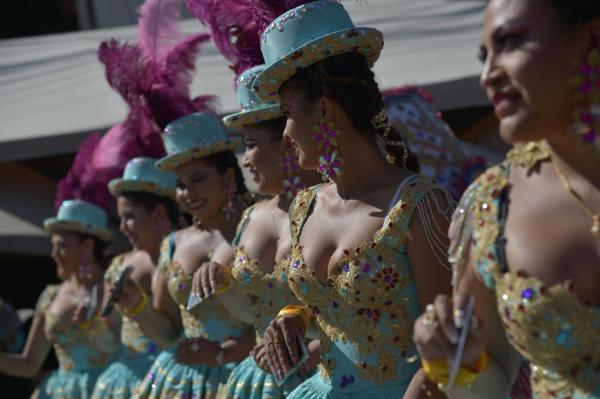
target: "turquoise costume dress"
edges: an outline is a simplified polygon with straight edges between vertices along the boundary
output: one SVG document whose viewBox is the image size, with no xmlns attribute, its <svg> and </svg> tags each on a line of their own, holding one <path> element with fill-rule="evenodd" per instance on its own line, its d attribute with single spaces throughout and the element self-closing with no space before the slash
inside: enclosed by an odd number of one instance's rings
<svg viewBox="0 0 600 399">
<path fill-rule="evenodd" d="M 119 358 L 108 367 L 99 377 L 93 392 L 92 399 L 129 399 L 153 363 L 160 347 L 143 334 L 136 322 L 122 314 L 121 340 L 122 348 Z M 105 284 L 112 284 L 116 279 L 123 265 L 123 255 L 115 258 L 105 274 Z"/>
<path fill-rule="evenodd" d="M 113 354 L 94 347 L 92 343 L 88 340 L 89 330 L 84 330 L 75 325 L 70 321 L 64 321 L 59 319 L 49 310 L 59 288 L 58 284 L 47 287 L 41 295 L 36 310 L 44 316 L 44 328 L 46 337 L 53 345 L 59 364 L 59 368 L 48 375 L 40 384 L 33 394 L 32 399 L 89 399 L 97 378 L 104 369 L 113 359 Z"/>
<path fill-rule="evenodd" d="M 258 344 L 262 341 L 266 329 L 281 309 L 286 305 L 299 302 L 290 290 L 287 279 L 287 271 L 290 260 L 290 256 L 285 256 L 276 263 L 272 272 L 268 274 L 262 270 L 258 261 L 250 258 L 245 251 L 243 247 L 238 245 L 232 269 L 232 276 L 239 288 L 249 296 L 252 302 L 252 313 Z M 218 398 L 239 399 L 277 399 L 285 397 L 304 380 L 299 373 L 294 375 L 280 388 L 270 373 L 266 373 L 256 365 L 254 359 L 250 355 L 233 370 L 224 387 L 219 393 Z M 238 228 L 238 237 L 242 233 L 250 218 L 251 213 L 254 207 L 252 206 L 245 210 Z"/>
<path fill-rule="evenodd" d="M 531 375 L 530 380 L 534 396 L 538 399 L 554 398 L 559 399 L 600 399 L 600 308 L 584 304 L 571 289 L 568 281 L 548 287 L 537 279 L 523 273 L 509 270 L 504 251 L 504 224 L 508 211 L 508 176 L 512 168 L 533 168 L 541 161 L 550 157 L 542 141 L 517 145 L 510 151 L 503 163 L 489 169 L 473 183 L 465 193 L 454 217 L 454 223 L 460 223 L 462 230 L 455 261 L 464 260 L 463 248 L 470 248 L 469 256 L 484 284 L 495 293 L 498 312 L 502 320 L 508 339 L 514 348 L 530 363 Z"/>
<path fill-rule="evenodd" d="M 337 275 L 325 283 L 317 279 L 314 272 L 305 264 L 299 239 L 305 222 L 310 214 L 320 186 L 312 187 L 298 194 L 293 203 L 290 212 L 293 239 L 291 264 L 288 279 L 291 289 L 301 301 L 312 309 L 321 342 L 321 356 L 320 371 L 293 391 L 288 398 L 301 399 L 341 398 L 350 399 L 390 399 L 402 398 L 409 384 L 419 367 L 415 362 L 410 363 L 406 360 L 417 353 L 412 340 L 413 323 L 420 313 L 415 285 L 412 278 L 406 250 L 409 223 L 419 201 L 431 190 L 444 190 L 428 177 L 413 175 L 405 180 L 398 189 L 399 200 L 393 204 L 382 226 L 369 241 L 365 241 L 361 246 L 344 250 L 345 256 L 340 260 Z"/>
<path fill-rule="evenodd" d="M 179 305 L 184 327 L 184 334 L 185 338 L 200 337 L 216 342 L 221 342 L 238 337 L 245 331 L 246 325 L 232 318 L 222 304 L 217 300 L 204 301 L 188 312 L 186 306 L 191 290 L 192 276 L 185 273 L 178 262 L 172 260 L 175 252 L 175 234 L 171 233 L 163 242 L 159 263 L 159 272 L 164 273 L 168 276 L 168 290 L 175 302 Z M 221 366 L 213 367 L 201 364 L 189 366 L 177 363 L 174 358 L 177 346 L 162 352 L 156 359 L 136 393 L 135 398 L 172 399 L 201 399 L 214 397 L 222 384 L 226 381 L 231 371 L 237 364 L 231 363 Z"/>
</svg>

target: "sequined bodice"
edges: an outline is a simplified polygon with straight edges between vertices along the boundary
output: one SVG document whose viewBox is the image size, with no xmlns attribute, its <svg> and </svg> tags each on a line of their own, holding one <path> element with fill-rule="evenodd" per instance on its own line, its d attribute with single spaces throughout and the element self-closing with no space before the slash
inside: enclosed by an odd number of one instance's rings
<svg viewBox="0 0 600 399">
<path fill-rule="evenodd" d="M 321 338 L 321 376 L 335 387 L 347 390 L 360 389 L 376 384 L 403 384 L 409 382 L 416 371 L 417 365 L 407 363 L 406 359 L 415 353 L 412 341 L 412 325 L 419 313 L 419 306 L 406 252 L 409 222 L 417 203 L 428 191 L 440 188 L 428 178 L 418 177 L 406 186 L 399 200 L 387 216 L 382 227 L 377 231 L 372 239 L 358 247 L 345 250 L 336 276 L 325 284 L 318 280 L 314 272 L 304 262 L 299 238 L 304 223 L 308 216 L 319 186 L 301 192 L 296 198 L 291 209 L 291 220 L 294 239 L 289 277 L 290 286 L 298 298 L 313 309 Z"/>
<path fill-rule="evenodd" d="M 495 242 L 502 229 L 498 219 L 503 200 L 502 192 L 507 188 L 509 169 L 516 167 L 533 167 L 538 161 L 549 157 L 540 142 L 517 146 L 508 156 L 508 160 L 500 165 L 489 169 L 465 192 L 458 211 L 465 214 L 460 216 L 467 225 L 463 232 L 463 240 L 471 240 L 470 258 L 487 287 L 495 290 L 498 310 L 510 342 L 531 364 L 533 390 L 537 398 L 600 398 L 600 309 L 584 305 L 571 290 L 568 282 L 547 286 L 534 277 L 530 277 L 521 272 L 503 271 L 499 247 Z"/>
<path fill-rule="evenodd" d="M 121 315 L 122 322 L 121 327 L 121 343 L 125 349 L 124 356 L 133 357 L 143 354 L 154 355 L 158 353 L 159 349 L 158 345 L 144 335 L 142 331 L 136 322 L 122 313 L 119 307 L 117 308 Z M 108 284 L 115 282 L 123 267 L 124 256 L 116 256 L 113 261 L 105 273 L 105 283 Z"/>
<path fill-rule="evenodd" d="M 166 273 L 168 280 L 168 290 L 172 298 L 179 306 L 184 327 L 184 334 L 188 337 L 202 337 L 214 341 L 221 342 L 227 339 L 240 336 L 245 328 L 244 324 L 232 317 L 219 300 L 207 299 L 189 311 L 186 308 L 191 288 L 192 276 L 186 273 L 178 262 L 172 260 L 175 249 L 174 235 L 172 234 L 163 241 L 159 265 L 161 272 Z"/>
<path fill-rule="evenodd" d="M 241 246 L 236 249 L 236 254 L 232 270 L 232 275 L 242 291 L 249 295 L 252 301 L 252 307 L 253 317 L 258 336 L 262 337 L 271 320 L 273 320 L 281 308 L 289 304 L 298 303 L 298 300 L 289 289 L 287 272 L 290 261 L 290 256 L 285 256 L 276 263 L 272 272 L 268 273 L 264 272 L 261 268 L 258 261 L 250 258 Z"/>
<path fill-rule="evenodd" d="M 78 371 L 101 369 L 107 366 L 113 360 L 113 353 L 105 352 L 94 346 L 88 338 L 89 331 L 84 330 L 75 325 L 70 321 L 61 320 L 50 311 L 50 307 L 58 291 L 59 285 L 54 286 L 48 286 L 41 295 L 37 307 L 37 311 L 43 313 L 44 317 L 44 330 L 48 341 L 52 343 L 59 364 L 59 368 L 63 370 Z"/>
</svg>

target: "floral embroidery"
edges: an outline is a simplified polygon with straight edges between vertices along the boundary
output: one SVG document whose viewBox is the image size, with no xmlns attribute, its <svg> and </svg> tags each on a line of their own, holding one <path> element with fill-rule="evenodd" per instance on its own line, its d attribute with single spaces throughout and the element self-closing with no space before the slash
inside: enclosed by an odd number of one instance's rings
<svg viewBox="0 0 600 399">
<path fill-rule="evenodd" d="M 232 317 L 221 302 L 217 300 L 208 300 L 195 307 L 189 311 L 186 309 L 187 303 L 191 290 L 192 276 L 186 273 L 179 262 L 172 259 L 171 253 L 173 251 L 167 237 L 165 241 L 168 245 L 163 244 L 163 252 L 160 257 L 161 261 L 166 264 L 167 287 L 169 292 L 173 299 L 179 306 L 184 328 L 185 337 L 200 337 L 220 341 L 226 336 L 239 336 L 244 328 L 244 324 Z"/>
<path fill-rule="evenodd" d="M 111 354 L 94 347 L 88 339 L 88 332 L 78 328 L 74 328 L 73 323 L 69 320 L 67 321 L 57 318 L 49 309 L 58 292 L 59 285 L 47 286 L 40 298 L 36 307 L 37 311 L 44 314 L 44 331 L 48 341 L 52 343 L 56 354 L 60 369 L 65 370 L 84 370 L 92 368 L 103 368 L 111 361 Z"/>
<path fill-rule="evenodd" d="M 495 245 L 500 229 L 497 216 L 501 205 L 501 194 L 508 184 L 507 177 L 511 167 L 531 168 L 549 156 L 542 143 L 530 143 L 517 146 L 509 153 L 505 163 L 487 170 L 468 190 L 465 212 L 469 214 L 471 227 L 466 229 L 473 244 L 470 255 L 479 273 L 488 287 L 495 289 L 498 311 L 511 344 L 530 362 L 532 387 L 537 397 L 543 398 L 550 397 L 563 399 L 588 395 L 598 388 L 600 377 L 600 325 L 600 311 L 596 308 L 586 306 L 573 293 L 569 283 L 565 282 L 549 287 L 533 277 L 529 277 L 521 272 L 502 272 Z"/>
<path fill-rule="evenodd" d="M 412 341 L 412 325 L 419 311 L 406 254 L 406 245 L 408 238 L 408 224 L 418 201 L 427 191 L 442 189 L 428 178 L 420 177 L 408 185 L 397 203 L 387 217 L 384 226 L 376 232 L 372 239 L 355 248 L 347 249 L 339 262 L 339 273 L 326 283 L 320 282 L 313 271 L 304 263 L 299 236 L 319 186 L 310 188 L 298 194 L 291 207 L 291 223 L 293 235 L 292 262 L 289 272 L 290 287 L 301 301 L 312 308 L 320 334 L 321 344 L 321 377 L 337 386 L 348 387 L 357 377 L 375 383 L 382 383 L 400 378 L 403 373 L 411 372 L 405 358 L 415 352 Z M 333 348 L 341 345 L 347 348 L 350 343 L 355 354 L 341 358 Z M 347 371 L 349 366 L 341 365 L 350 361 L 355 372 L 350 375 L 337 375 L 335 370 L 339 367 Z"/>
</svg>

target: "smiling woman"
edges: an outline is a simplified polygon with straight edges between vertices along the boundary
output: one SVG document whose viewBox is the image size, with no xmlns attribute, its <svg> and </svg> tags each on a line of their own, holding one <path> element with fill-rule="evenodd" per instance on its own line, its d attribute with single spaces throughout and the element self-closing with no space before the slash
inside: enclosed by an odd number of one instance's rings
<svg viewBox="0 0 600 399">
<path fill-rule="evenodd" d="M 457 277 L 454 298 L 438 297 L 435 303 L 415 324 L 415 341 L 431 379 L 442 384 L 447 382 L 448 371 L 440 360 L 448 356 L 452 348 L 452 319 L 446 315 L 463 313 L 468 294 L 476 294 L 474 313 L 482 323 L 472 323 L 461 368 L 472 384 L 456 387 L 448 395 L 458 398 L 506 398 L 522 357 L 530 363 L 532 388 L 536 398 L 600 398 L 600 336 L 596 333 L 600 327 L 600 269 L 600 114 L 600 7 L 597 1 L 577 0 L 491 0 L 486 10 L 480 55 L 484 65 L 480 80 L 500 120 L 500 136 L 514 146 L 504 162 L 486 171 L 464 194 L 451 226 L 451 258 Z"/>
</svg>

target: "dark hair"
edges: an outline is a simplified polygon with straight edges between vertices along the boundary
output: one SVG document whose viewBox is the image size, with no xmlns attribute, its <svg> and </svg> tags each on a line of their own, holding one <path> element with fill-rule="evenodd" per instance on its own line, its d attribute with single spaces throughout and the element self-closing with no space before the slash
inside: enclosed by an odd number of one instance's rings
<svg viewBox="0 0 600 399">
<path fill-rule="evenodd" d="M 384 127 L 376 128 L 372 125 L 372 120 L 384 107 L 383 99 L 374 75 L 369 66 L 365 57 L 357 53 L 351 52 L 326 58 L 306 68 L 300 70 L 284 85 L 304 95 L 305 100 L 311 103 L 321 97 L 328 97 L 337 102 L 345 111 L 353 126 L 359 131 L 373 133 L 382 137 L 385 131 Z M 406 167 L 416 173 L 420 170 L 417 156 L 409 150 Z M 404 148 L 397 146 L 387 145 L 385 149 L 399 160 L 403 158 Z M 393 127 L 389 134 L 389 140 L 397 140 L 402 138 Z"/>
<path fill-rule="evenodd" d="M 179 209 L 174 201 L 167 197 L 145 192 L 140 192 L 127 191 L 118 195 L 133 201 L 143 207 L 146 211 L 151 212 L 159 205 L 163 205 L 166 211 L 170 223 L 175 227 L 180 226 L 181 222 Z"/>
<path fill-rule="evenodd" d="M 108 243 L 96 237 L 89 234 L 76 232 L 72 231 L 71 233 L 75 235 L 79 239 L 80 243 L 86 240 L 86 239 L 90 239 L 94 241 L 94 249 L 93 253 L 94 259 L 102 269 L 106 269 L 108 266 L 108 261 L 110 256 L 107 253 Z"/>
<path fill-rule="evenodd" d="M 549 2 L 555 9 L 563 22 L 571 26 L 578 26 L 583 25 L 591 20 L 600 16 L 600 2 L 596 0 L 543 0 Z"/>
<path fill-rule="evenodd" d="M 272 135 L 273 139 L 279 141 L 283 139 L 283 132 L 285 128 L 287 121 L 287 117 L 281 116 L 274 119 L 263 121 L 253 125 L 257 127 L 269 131 Z"/>
<path fill-rule="evenodd" d="M 216 168 L 219 174 L 224 175 L 228 169 L 232 168 L 234 170 L 237 189 L 238 194 L 243 197 L 249 192 L 245 184 L 243 175 L 236 156 L 231 150 L 227 150 L 217 153 L 201 158 L 201 159 L 205 161 L 210 165 Z"/>
</svg>

